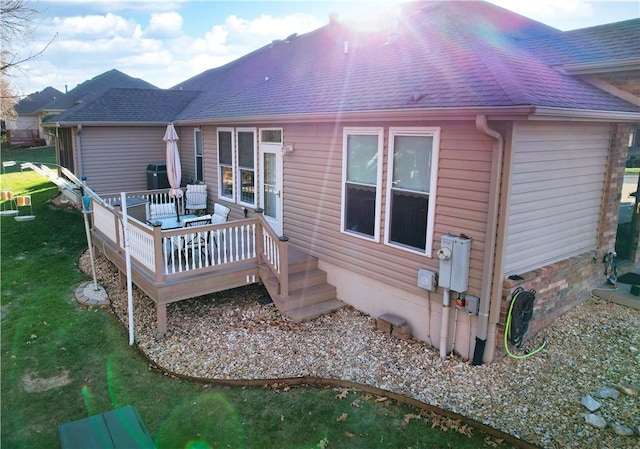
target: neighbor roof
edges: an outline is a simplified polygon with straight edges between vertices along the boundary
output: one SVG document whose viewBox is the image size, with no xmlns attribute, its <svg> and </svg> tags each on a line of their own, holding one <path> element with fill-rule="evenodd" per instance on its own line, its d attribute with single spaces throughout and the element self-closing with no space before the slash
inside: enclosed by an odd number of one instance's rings
<svg viewBox="0 0 640 449">
<path fill-rule="evenodd" d="M 120 88 L 111 88 L 93 101 L 82 103 L 54 117 L 49 121 L 64 124 L 74 124 L 88 122 L 115 123 L 150 123 L 167 124 L 197 96 L 201 93 L 196 91 L 148 89 Z"/>
<path fill-rule="evenodd" d="M 23 115 L 34 114 L 42 110 L 45 105 L 64 95 L 61 91 L 60 91 L 50 86 L 41 91 L 33 93 L 20 100 L 14 107 L 15 112 L 19 115 Z"/>
<path fill-rule="evenodd" d="M 551 65 L 559 65 L 593 63 L 613 63 L 617 61 L 625 61 L 634 60 L 640 63 L 640 18 L 570 31 L 556 35 L 537 38 L 528 41 L 524 44 L 528 49 Z"/>
<path fill-rule="evenodd" d="M 116 87 L 132 88 L 153 89 L 157 89 L 157 87 L 143 80 L 137 78 L 133 78 L 115 69 L 112 69 L 80 84 L 65 94 L 53 101 L 45 105 L 44 109 L 52 111 L 63 110 L 69 109 L 80 102 L 86 102 L 98 97 L 111 88 Z"/>
</svg>

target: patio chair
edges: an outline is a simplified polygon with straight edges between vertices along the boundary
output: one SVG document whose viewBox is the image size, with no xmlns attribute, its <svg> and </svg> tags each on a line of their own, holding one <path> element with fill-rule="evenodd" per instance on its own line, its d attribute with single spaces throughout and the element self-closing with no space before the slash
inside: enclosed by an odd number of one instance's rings
<svg viewBox="0 0 640 449">
<path fill-rule="evenodd" d="M 156 220 L 158 219 L 176 217 L 176 209 L 174 203 L 157 203 L 155 204 L 150 204 L 149 209 L 149 220 Z"/>
<path fill-rule="evenodd" d="M 186 261 L 190 250 L 193 254 L 193 251 L 197 250 L 201 252 L 209 242 L 210 232 L 197 231 L 192 233 L 173 237 L 172 242 L 173 250 L 183 253 Z M 204 215 L 196 218 L 184 219 L 184 228 L 194 228 L 211 224 L 212 215 Z"/>
<path fill-rule="evenodd" d="M 33 213 L 31 195 L 21 195 L 16 197 L 16 201 L 18 212 L 18 214 L 13 218 L 17 221 L 31 221 L 35 219 L 35 215 Z M 20 208 L 29 208 L 29 213 L 27 214 L 21 213 Z"/>
<path fill-rule="evenodd" d="M 227 221 L 230 214 L 231 209 L 229 207 L 216 203 L 214 205 L 214 212 L 211 217 L 212 224 L 219 224 L 223 223 Z M 219 230 L 214 232 L 211 241 L 213 245 L 212 250 L 215 250 L 218 244 L 218 238 L 221 237 Z"/>
<path fill-rule="evenodd" d="M 0 215 L 7 216 L 15 216 L 19 213 L 16 204 L 16 200 L 12 191 L 8 190 L 2 190 L 1 192 L 2 208 L 0 212 Z"/>
<path fill-rule="evenodd" d="M 192 212 L 199 213 L 203 211 L 206 213 L 207 207 L 207 185 L 201 184 L 190 184 L 186 186 L 186 204 L 185 209 Z"/>
<path fill-rule="evenodd" d="M 214 206 L 214 212 L 211 217 L 212 219 L 212 224 L 218 224 L 223 223 L 227 221 L 230 214 L 231 209 L 221 204 L 215 203 Z"/>
</svg>

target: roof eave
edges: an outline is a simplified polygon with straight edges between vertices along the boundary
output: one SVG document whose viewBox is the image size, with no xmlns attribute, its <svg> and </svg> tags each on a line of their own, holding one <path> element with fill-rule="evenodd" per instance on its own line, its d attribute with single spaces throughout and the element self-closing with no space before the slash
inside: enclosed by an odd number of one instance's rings
<svg viewBox="0 0 640 449">
<path fill-rule="evenodd" d="M 577 75 L 601 73 L 608 73 L 624 71 L 636 71 L 640 70 L 640 58 L 628 58 L 626 59 L 596 62 L 565 64 L 559 67 L 562 72 L 568 75 Z"/>
<path fill-rule="evenodd" d="M 340 112 L 277 114 L 254 116 L 243 116 L 223 118 L 199 119 L 187 119 L 175 120 L 174 124 L 178 126 L 203 125 L 212 124 L 219 125 L 253 123 L 294 123 L 348 121 L 361 120 L 373 121 L 383 119 L 387 121 L 407 121 L 416 120 L 417 116 L 421 119 L 433 117 L 442 120 L 474 120 L 477 114 L 483 114 L 493 119 L 503 119 L 518 116 L 526 117 L 531 114 L 534 109 L 530 106 L 511 106 L 507 107 L 481 107 L 459 108 L 419 108 L 384 110 L 375 110 Z"/>
<path fill-rule="evenodd" d="M 640 121 L 640 112 L 609 111 L 595 110 L 582 110 L 562 108 L 544 107 L 535 107 L 530 116 L 530 120 L 580 120 L 616 122 L 636 122 Z"/>
<path fill-rule="evenodd" d="M 392 110 L 379 110 L 298 114 L 279 114 L 206 119 L 187 119 L 174 121 L 175 126 L 221 125 L 238 124 L 281 123 L 327 122 L 344 121 L 374 121 L 383 119 L 387 121 L 408 121 L 429 118 L 441 120 L 474 120 L 476 115 L 481 114 L 485 115 L 491 120 L 512 120 L 516 119 L 535 120 L 573 120 L 631 122 L 640 121 L 640 113 L 615 111 L 585 110 L 562 108 L 525 106 L 507 106 L 503 107 L 444 108 L 431 108 Z"/>
<path fill-rule="evenodd" d="M 131 126 L 135 127 L 154 126 L 166 126 L 172 121 L 96 121 L 58 121 L 54 122 L 49 122 L 43 123 L 43 126 L 63 128 L 66 127 L 76 127 L 81 124 L 84 127 L 88 126 L 105 127 L 112 127 Z"/>
</svg>

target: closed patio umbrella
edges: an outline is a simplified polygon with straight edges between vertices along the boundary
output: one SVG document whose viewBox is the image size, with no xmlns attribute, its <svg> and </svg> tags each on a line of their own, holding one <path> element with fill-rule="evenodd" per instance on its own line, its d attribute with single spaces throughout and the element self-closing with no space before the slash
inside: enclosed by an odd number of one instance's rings
<svg viewBox="0 0 640 449">
<path fill-rule="evenodd" d="M 178 136 L 172 123 L 170 123 L 167 127 L 163 140 L 166 142 L 166 155 L 167 177 L 171 188 L 169 192 L 169 196 L 174 199 L 176 209 L 177 221 L 180 222 L 179 208 L 177 199 L 182 197 L 183 193 L 180 188 L 181 180 L 181 167 L 177 141 L 178 141 Z"/>
</svg>

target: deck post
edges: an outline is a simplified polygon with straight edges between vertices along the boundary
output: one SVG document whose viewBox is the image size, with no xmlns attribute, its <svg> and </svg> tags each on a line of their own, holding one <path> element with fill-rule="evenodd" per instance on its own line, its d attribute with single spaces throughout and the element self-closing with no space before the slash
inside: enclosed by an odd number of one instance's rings
<svg viewBox="0 0 640 449">
<path fill-rule="evenodd" d="M 167 308 L 166 304 L 162 303 L 157 303 L 156 307 L 157 315 L 157 331 L 155 337 L 157 340 L 162 338 L 166 335 L 167 329 Z"/>
<path fill-rule="evenodd" d="M 257 208 L 253 211 L 259 216 L 257 222 L 258 225 L 257 230 L 256 240 L 257 258 L 258 266 L 262 263 L 264 252 L 264 240 L 263 217 L 262 215 L 264 211 L 260 208 Z"/>
<path fill-rule="evenodd" d="M 283 298 L 287 298 L 289 295 L 289 288 L 288 284 L 289 278 L 288 271 L 289 267 L 288 258 L 288 236 L 284 235 L 279 236 L 279 247 L 280 281 L 280 296 Z"/>
<path fill-rule="evenodd" d="M 153 227 L 153 237 L 154 257 L 154 261 L 155 281 L 159 283 L 163 282 L 164 276 L 164 272 L 165 264 L 163 258 L 163 249 L 161 227 L 162 223 L 158 221 L 150 222 Z"/>
</svg>

